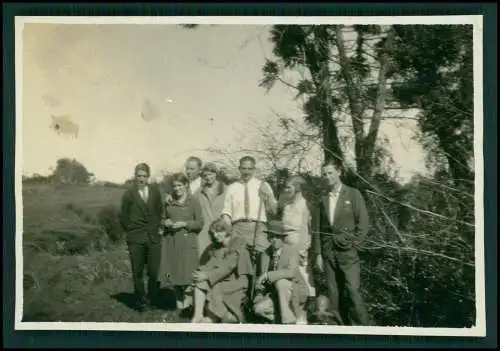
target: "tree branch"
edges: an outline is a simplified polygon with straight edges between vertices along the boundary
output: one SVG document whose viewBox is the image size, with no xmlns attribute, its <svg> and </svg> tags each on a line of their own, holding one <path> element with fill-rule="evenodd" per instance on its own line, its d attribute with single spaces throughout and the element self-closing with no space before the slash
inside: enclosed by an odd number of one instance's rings
<svg viewBox="0 0 500 351">
<path fill-rule="evenodd" d="M 385 44 L 384 51 L 381 56 L 380 63 L 380 67 L 378 79 L 377 97 L 372 119 L 367 136 L 366 137 L 363 142 L 365 155 L 365 162 L 370 162 L 372 158 L 374 148 L 384 109 L 387 94 L 386 77 L 390 65 L 388 55 L 387 53 L 392 50 L 394 37 L 394 32 L 392 29 L 388 34 Z"/>
</svg>

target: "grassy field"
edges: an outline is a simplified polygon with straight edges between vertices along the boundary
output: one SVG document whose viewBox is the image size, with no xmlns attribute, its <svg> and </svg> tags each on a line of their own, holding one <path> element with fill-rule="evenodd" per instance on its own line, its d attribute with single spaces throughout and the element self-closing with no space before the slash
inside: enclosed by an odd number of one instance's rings
<svg viewBox="0 0 500 351">
<path fill-rule="evenodd" d="M 161 304 L 158 309 L 142 313 L 137 312 L 131 307 L 132 297 L 132 283 L 130 265 L 127 250 L 122 240 L 113 243 L 99 219 L 107 209 L 107 216 L 118 208 L 119 202 L 124 189 L 99 186 L 52 185 L 23 185 L 24 227 L 23 239 L 24 289 L 23 322 L 51 322 L 55 321 L 76 322 L 160 322 L 164 320 L 171 322 L 187 321 L 174 312 L 169 291 L 162 291 Z"/>
</svg>

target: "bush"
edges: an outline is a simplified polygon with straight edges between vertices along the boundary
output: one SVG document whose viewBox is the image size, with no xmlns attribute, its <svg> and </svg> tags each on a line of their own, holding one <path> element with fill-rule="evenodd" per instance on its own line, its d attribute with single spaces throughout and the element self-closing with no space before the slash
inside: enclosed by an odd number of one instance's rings
<svg viewBox="0 0 500 351">
<path fill-rule="evenodd" d="M 71 203 L 66 205 L 67 209 L 72 211 L 86 223 L 92 225 L 92 229 L 97 229 L 100 233 L 106 235 L 110 244 L 118 244 L 123 241 L 124 235 L 119 219 L 119 211 L 116 206 L 110 205 L 105 206 L 100 209 L 96 216 L 93 216 L 82 209 Z M 95 236 L 99 236 L 96 233 Z"/>
<path fill-rule="evenodd" d="M 369 212 L 371 228 L 360 254 L 362 262 L 361 283 L 361 293 L 375 324 L 379 326 L 456 327 L 469 327 L 475 324 L 475 304 L 474 247 L 473 242 L 468 241 L 457 221 L 463 219 L 459 216 L 464 206 L 473 214 L 474 202 L 470 196 L 455 194 L 451 180 L 442 177 L 430 179 L 416 178 L 404 187 L 387 176 L 382 174 L 374 175 L 368 185 L 361 186 L 362 181 L 356 181 L 353 175 L 347 174 L 344 181 L 352 186 L 358 187 L 363 194 Z M 317 207 L 324 189 L 320 179 L 304 174 L 308 184 L 304 194 L 311 208 L 313 217 L 317 215 Z M 326 294 L 326 275 L 315 272 L 314 277 L 318 294 Z M 314 256 L 310 255 L 310 264 L 314 265 Z"/>
<path fill-rule="evenodd" d="M 121 226 L 119 219 L 119 210 L 114 206 L 110 205 L 101 209 L 98 214 L 97 217 L 100 224 L 107 235 L 111 243 L 116 244 L 121 243 L 124 238 L 124 232 Z"/>
</svg>

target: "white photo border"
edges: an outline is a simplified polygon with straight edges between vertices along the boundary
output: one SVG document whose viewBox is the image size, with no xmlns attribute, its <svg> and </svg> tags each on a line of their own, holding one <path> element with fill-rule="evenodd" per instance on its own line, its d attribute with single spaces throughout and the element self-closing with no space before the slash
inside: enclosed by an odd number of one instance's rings
<svg viewBox="0 0 500 351">
<path fill-rule="evenodd" d="M 342 334 L 361 335 L 429 336 L 458 337 L 486 337 L 485 259 L 484 254 L 485 241 L 484 224 L 484 166 L 483 143 L 483 15 L 449 15 L 443 16 L 318 16 L 297 17 L 247 16 L 183 16 L 161 17 L 137 16 L 15 16 L 15 56 L 16 108 L 15 186 L 16 226 L 15 250 L 16 264 L 15 330 L 57 330 L 116 331 L 204 332 L 242 333 Z M 218 324 L 156 323 L 104 323 L 70 322 L 23 322 L 23 257 L 22 242 L 23 236 L 22 165 L 23 79 L 22 32 L 25 23 L 90 24 L 155 24 L 159 25 L 172 24 L 270 25 L 277 24 L 374 24 L 378 25 L 391 24 L 468 24 L 473 25 L 474 79 L 474 144 L 475 180 L 475 223 L 476 227 L 475 244 L 476 312 L 476 324 L 471 328 L 428 328 L 406 327 L 358 327 L 313 325 L 225 324 L 223 328 Z"/>
</svg>

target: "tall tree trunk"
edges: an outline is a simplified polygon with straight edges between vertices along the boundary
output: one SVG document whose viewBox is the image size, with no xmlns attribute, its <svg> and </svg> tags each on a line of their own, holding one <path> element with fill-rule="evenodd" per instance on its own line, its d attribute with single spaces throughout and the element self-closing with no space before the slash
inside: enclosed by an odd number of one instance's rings
<svg viewBox="0 0 500 351">
<path fill-rule="evenodd" d="M 334 111 L 330 102 L 332 95 L 330 80 L 330 73 L 328 67 L 329 58 L 328 53 L 318 49 L 313 45 L 305 45 L 305 53 L 306 63 L 312 78 L 315 88 L 319 111 L 322 131 L 322 143 L 324 158 L 324 162 L 333 162 L 337 165 L 342 166 L 344 160 L 342 148 L 338 134 L 338 130 L 334 116 Z M 315 35 L 316 43 L 329 41 L 326 30 L 318 30 L 314 31 Z"/>
<path fill-rule="evenodd" d="M 336 43 L 339 54 L 339 60 L 341 68 L 341 72 L 345 83 L 345 90 L 348 100 L 348 104 L 352 120 L 352 124 L 355 140 L 355 151 L 357 171 L 358 175 L 366 179 L 372 175 L 374 162 L 373 157 L 377 138 L 387 98 L 387 74 L 389 70 L 390 64 L 387 52 L 393 49 L 394 33 L 392 26 L 388 33 L 385 41 L 384 50 L 380 57 L 380 67 L 378 76 L 376 98 L 375 104 L 368 132 L 365 137 L 363 119 L 365 111 L 363 107 L 362 94 L 362 88 L 359 83 L 355 78 L 355 74 L 351 66 L 347 55 L 341 26 L 336 26 Z"/>
</svg>

